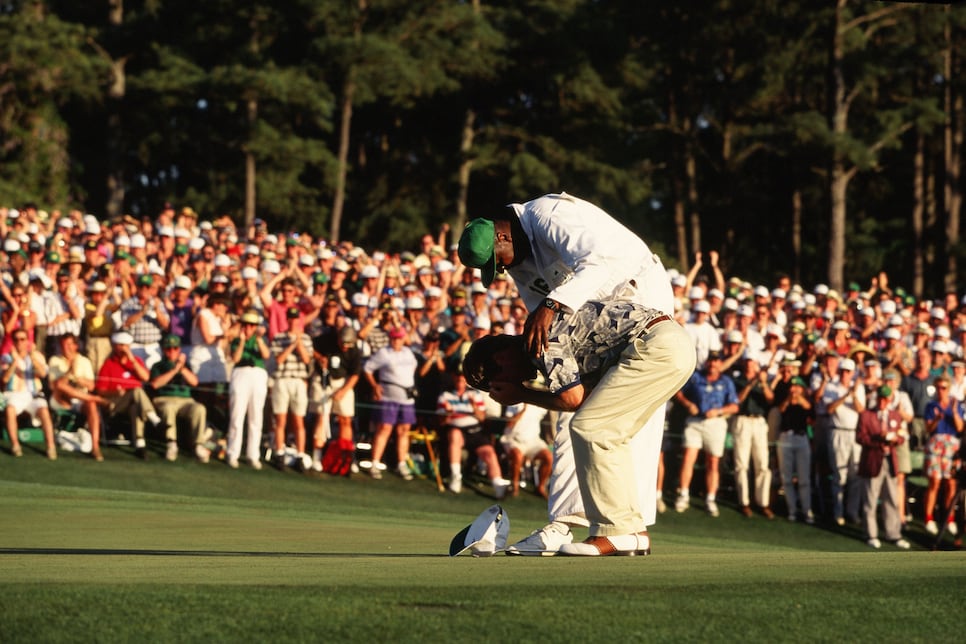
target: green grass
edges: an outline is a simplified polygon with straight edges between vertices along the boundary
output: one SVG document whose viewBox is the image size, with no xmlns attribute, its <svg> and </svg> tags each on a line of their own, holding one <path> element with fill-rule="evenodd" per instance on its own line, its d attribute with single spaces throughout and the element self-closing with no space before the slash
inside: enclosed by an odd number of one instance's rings
<svg viewBox="0 0 966 644">
<path fill-rule="evenodd" d="M 4 606 L 0 642 L 115 641 L 676 641 L 953 641 L 961 630 L 966 562 L 961 551 L 929 551 L 933 538 L 913 530 L 913 552 L 899 552 L 887 543 L 878 552 L 865 547 L 858 529 L 828 529 L 741 516 L 728 507 L 714 520 L 697 510 L 663 515 L 651 531 L 655 555 L 637 558 L 449 558 L 446 554 L 451 537 L 493 501 L 484 494 L 442 495 L 425 479 L 407 483 L 391 475 L 378 482 L 359 475 L 350 480 L 195 464 L 185 457 L 173 465 L 157 457 L 143 464 L 121 449 L 108 449 L 103 464 L 68 453 L 52 464 L 30 449 L 21 460 L 0 452 L 0 600 Z M 545 502 L 526 495 L 506 502 L 513 541 L 544 523 Z"/>
</svg>

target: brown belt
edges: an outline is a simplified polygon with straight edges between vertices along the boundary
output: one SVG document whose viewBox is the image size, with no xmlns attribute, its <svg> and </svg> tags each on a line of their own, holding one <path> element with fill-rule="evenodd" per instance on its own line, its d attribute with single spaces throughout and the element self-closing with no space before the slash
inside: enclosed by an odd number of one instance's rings
<svg viewBox="0 0 966 644">
<path fill-rule="evenodd" d="M 666 321 L 672 321 L 673 319 L 671 315 L 665 314 L 653 319 L 646 323 L 642 331 L 638 334 L 638 338 L 639 337 L 649 332 L 655 326 L 659 323 Z"/>
</svg>

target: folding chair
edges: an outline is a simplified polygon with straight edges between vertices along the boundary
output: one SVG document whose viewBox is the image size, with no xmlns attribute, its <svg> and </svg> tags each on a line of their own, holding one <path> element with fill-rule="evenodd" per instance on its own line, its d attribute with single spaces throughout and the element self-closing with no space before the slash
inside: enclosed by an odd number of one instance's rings
<svg viewBox="0 0 966 644">
<path fill-rule="evenodd" d="M 412 428 L 409 433 L 411 447 L 419 445 L 424 446 L 427 453 L 427 457 L 429 461 L 429 468 L 436 481 L 438 491 L 442 492 L 445 491 L 434 444 L 438 439 L 438 435 L 435 430 L 431 430 L 422 425 L 417 425 Z M 412 470 L 424 474 L 415 464 L 411 455 L 409 465 Z"/>
</svg>

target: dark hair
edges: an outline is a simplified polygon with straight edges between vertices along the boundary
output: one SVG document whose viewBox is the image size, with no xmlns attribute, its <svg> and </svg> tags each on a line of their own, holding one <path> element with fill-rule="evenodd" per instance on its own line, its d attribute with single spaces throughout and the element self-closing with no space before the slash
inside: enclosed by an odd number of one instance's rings
<svg viewBox="0 0 966 644">
<path fill-rule="evenodd" d="M 495 354 L 504 350 L 523 351 L 523 336 L 489 335 L 476 340 L 472 344 L 462 363 L 463 372 L 468 382 L 472 387 L 485 391 L 489 391 L 492 378 L 500 369 L 493 358 Z"/>
</svg>

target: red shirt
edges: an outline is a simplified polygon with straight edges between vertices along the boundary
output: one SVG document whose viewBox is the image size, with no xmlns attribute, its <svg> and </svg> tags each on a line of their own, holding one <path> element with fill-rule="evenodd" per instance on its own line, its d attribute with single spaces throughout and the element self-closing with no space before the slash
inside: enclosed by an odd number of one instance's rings
<svg viewBox="0 0 966 644">
<path fill-rule="evenodd" d="M 124 364 L 112 353 L 106 360 L 98 373 L 95 384 L 95 389 L 99 391 L 113 391 L 119 388 L 127 390 L 141 388 L 143 383 L 127 362 L 126 358 Z M 138 356 L 133 357 L 143 367 L 144 363 Z"/>
</svg>

